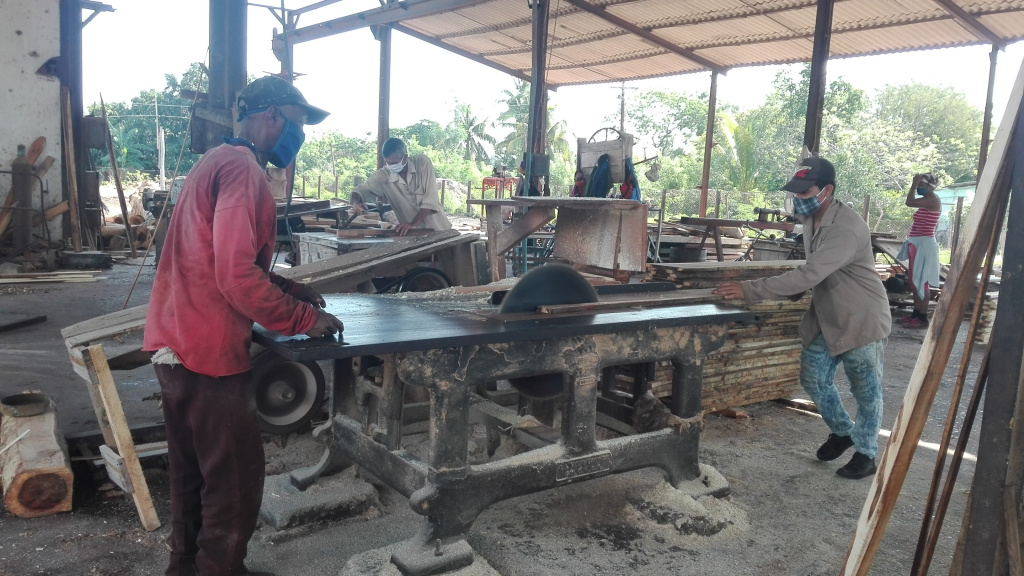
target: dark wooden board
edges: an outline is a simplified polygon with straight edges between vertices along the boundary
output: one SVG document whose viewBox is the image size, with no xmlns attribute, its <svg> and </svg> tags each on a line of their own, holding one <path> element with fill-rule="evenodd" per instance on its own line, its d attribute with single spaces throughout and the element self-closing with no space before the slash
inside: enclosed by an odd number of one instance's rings
<svg viewBox="0 0 1024 576">
<path fill-rule="evenodd" d="M 414 302 L 368 295 L 341 294 L 325 296 L 328 311 L 342 319 L 345 324 L 342 343 L 331 339 L 312 339 L 305 336 L 287 337 L 257 326 L 254 331 L 254 340 L 287 358 L 302 361 L 397 353 L 481 344 L 490 344 L 616 332 L 637 329 L 718 324 L 754 320 L 754 313 L 712 304 L 702 304 L 565 316 L 554 315 L 524 314 L 515 319 L 487 317 L 482 312 L 497 309 L 484 307 L 475 311 L 447 309 L 444 302 Z"/>
</svg>

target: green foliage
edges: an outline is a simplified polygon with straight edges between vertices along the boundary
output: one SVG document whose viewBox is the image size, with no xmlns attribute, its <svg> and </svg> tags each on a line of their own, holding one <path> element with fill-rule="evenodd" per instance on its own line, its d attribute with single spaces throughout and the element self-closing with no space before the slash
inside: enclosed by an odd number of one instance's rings
<svg viewBox="0 0 1024 576">
<path fill-rule="evenodd" d="M 860 208 L 866 196 L 870 196 L 872 229 L 905 233 L 911 212 L 903 203 L 913 173 L 936 170 L 943 184 L 973 179 L 980 142 L 981 114 L 955 89 L 918 84 L 885 87 L 873 99 L 841 78 L 831 81 L 827 87 L 820 150 L 837 168 L 837 198 Z M 718 105 L 711 161 L 709 211 L 713 210 L 716 189 L 721 195 L 721 217 L 753 218 L 753 207 L 783 207 L 784 194 L 778 190 L 790 176 L 801 149 L 810 69 L 805 65 L 785 68 L 776 75 L 772 91 L 761 106 L 742 112 L 724 102 Z M 432 159 L 438 177 L 477 186 L 493 164 L 516 169 L 526 148 L 530 83 L 518 80 L 498 98 L 505 108 L 493 124 L 475 116 L 469 103 L 456 103 L 446 126 L 430 118 L 390 132 L 406 140 L 411 154 L 424 153 Z M 667 190 L 666 215 L 697 215 L 707 110 L 707 95 L 641 90 L 628 106 L 638 141 L 654 143 L 660 151 L 661 178 L 656 184 L 641 180 L 644 198 L 660 200 L 660 190 Z M 164 89 L 143 91 L 130 101 L 106 104 L 119 165 L 123 170 L 156 170 L 155 101 L 159 102 L 161 125 L 166 131 L 168 176 L 183 142 L 191 99 L 182 97 L 182 91 L 196 89 L 202 68 L 194 63 L 179 79 L 168 73 Z M 376 171 L 376 140 L 330 132 L 307 139 L 296 160 L 297 174 L 306 178 L 308 195 L 321 182 L 323 194 L 347 198 L 353 185 Z M 566 139 L 566 123 L 554 119 L 555 108 L 549 105 L 547 139 L 552 193 L 561 194 L 571 183 L 576 161 L 573 147 Z M 445 199 L 450 209 L 464 210 L 465 191 L 450 189 Z M 93 162 L 101 167 L 110 164 L 105 152 L 93 151 Z M 188 170 L 198 157 L 185 152 L 181 173 Z M 89 108 L 98 115 L 98 104 Z"/>
<path fill-rule="evenodd" d="M 376 168 L 376 141 L 363 138 L 349 138 L 337 132 L 329 132 L 318 137 L 307 139 L 296 158 L 296 169 L 297 179 L 305 176 L 308 183 L 315 185 L 318 178 L 322 184 L 322 195 L 335 196 L 347 198 L 357 179 L 364 181 Z M 334 181 L 338 181 L 338 190 L 334 189 Z"/>
<path fill-rule="evenodd" d="M 896 86 L 888 86 L 879 93 L 876 99 L 878 117 L 909 133 L 912 143 L 919 148 L 934 147 L 937 155 L 932 166 L 925 167 L 942 174 L 948 183 L 974 180 L 977 167 L 977 153 L 980 147 L 982 118 L 982 112 L 969 104 L 964 94 L 952 88 L 913 83 Z M 905 178 L 905 185 L 909 186 L 910 178 Z"/>
<path fill-rule="evenodd" d="M 627 114 L 634 126 L 637 133 L 643 140 L 652 142 L 664 155 L 677 156 L 683 154 L 692 154 L 698 150 L 703 150 L 703 145 L 697 146 L 696 140 L 703 137 L 706 130 L 708 110 L 708 94 L 685 95 L 672 92 L 656 91 L 641 91 L 634 100 L 627 105 Z"/>
<path fill-rule="evenodd" d="M 157 118 L 165 134 L 165 171 L 168 177 L 172 176 L 179 153 L 185 140 L 192 98 L 181 97 L 181 90 L 207 90 L 206 79 L 200 86 L 201 64 L 193 63 L 180 80 L 172 74 L 165 74 L 166 86 L 161 90 L 144 90 L 128 102 L 106 102 L 108 120 L 119 169 L 127 170 L 159 171 L 158 163 L 156 130 Z M 93 164 L 100 167 L 110 167 L 110 161 L 106 150 L 92 150 Z M 182 157 L 179 173 L 185 174 L 199 158 L 186 149 Z M 96 102 L 89 106 L 88 114 L 101 116 L 100 104 Z"/>
<path fill-rule="evenodd" d="M 527 147 L 527 139 L 529 112 L 530 83 L 517 79 L 512 90 L 506 89 L 502 91 L 503 98 L 498 101 L 504 103 L 506 108 L 499 116 L 497 124 L 511 132 L 495 145 L 495 153 L 503 165 L 513 168 L 518 166 Z M 555 171 L 554 164 L 559 161 L 564 163 L 573 162 L 574 155 L 566 137 L 567 129 L 565 121 L 553 121 L 553 113 L 556 107 L 549 104 L 547 110 L 547 123 L 548 129 L 546 134 L 547 154 L 551 157 L 552 173 Z M 574 168 L 568 175 L 567 181 L 570 181 Z"/>
<path fill-rule="evenodd" d="M 496 142 L 495 138 L 487 133 L 487 119 L 479 121 L 472 112 L 470 104 L 456 104 L 454 112 L 454 119 L 448 126 L 449 144 L 462 151 L 464 160 L 486 162 L 489 158 L 488 148 L 494 146 Z"/>
</svg>

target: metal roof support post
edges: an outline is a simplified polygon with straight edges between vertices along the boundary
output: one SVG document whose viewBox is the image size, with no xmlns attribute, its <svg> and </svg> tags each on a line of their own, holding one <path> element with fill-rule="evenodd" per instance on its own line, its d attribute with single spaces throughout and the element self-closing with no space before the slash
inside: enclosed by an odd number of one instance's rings
<svg viewBox="0 0 1024 576">
<path fill-rule="evenodd" d="M 246 84 L 246 70 L 247 6 L 246 0 L 209 0 L 209 88 L 208 101 L 205 107 L 214 112 L 221 112 L 231 117 L 236 95 Z M 206 129 L 202 139 L 204 150 L 209 150 L 221 144 L 221 138 L 229 133 L 231 129 L 209 122 L 201 123 Z"/>
<path fill-rule="evenodd" d="M 81 3 L 77 0 L 60 0 L 60 66 L 59 71 L 61 84 L 69 88 L 72 132 L 75 136 L 75 142 L 65 143 L 64 146 L 72 146 L 76 165 L 74 172 L 69 172 L 66 167 L 62 172 L 62 187 L 65 192 L 69 189 L 69 184 L 66 180 L 69 173 L 77 175 L 76 184 L 78 190 L 86 190 L 83 182 L 85 149 L 82 145 L 81 124 L 83 113 L 83 69 Z M 71 230 L 69 217 L 65 216 L 63 227 L 66 236 L 70 237 Z"/>
<path fill-rule="evenodd" d="M 707 120 L 704 151 L 701 186 L 701 190 L 699 202 L 699 217 L 704 218 L 707 212 L 709 187 L 710 167 L 716 116 L 717 84 L 718 72 L 712 69 L 709 95 Z"/>
<path fill-rule="evenodd" d="M 817 156 L 819 150 L 824 104 L 824 99 L 827 86 L 826 66 L 829 54 L 834 4 L 834 0 L 818 0 L 811 65 L 811 69 L 803 144 L 811 154 Z"/>
<path fill-rule="evenodd" d="M 976 179 L 979 179 L 985 164 L 990 144 L 993 104 L 994 85 L 997 66 L 997 56 L 1002 46 L 994 44 L 989 55 L 990 61 L 989 74 L 986 101 L 984 112 L 981 141 Z"/>
<path fill-rule="evenodd" d="M 542 156 L 546 153 L 547 110 L 546 61 L 550 13 L 548 0 L 532 0 L 532 54 L 530 108 L 528 121 L 526 171 L 527 179 L 523 188 L 527 194 L 535 176 L 548 176 L 549 170 L 547 166 L 536 166 L 535 156 Z"/>
<path fill-rule="evenodd" d="M 375 37 L 380 43 L 378 120 L 377 145 L 377 168 L 383 168 L 384 161 L 381 151 L 384 143 L 389 137 L 390 114 L 391 46 L 392 27 L 387 25 L 376 27 L 371 27 Z"/>
</svg>

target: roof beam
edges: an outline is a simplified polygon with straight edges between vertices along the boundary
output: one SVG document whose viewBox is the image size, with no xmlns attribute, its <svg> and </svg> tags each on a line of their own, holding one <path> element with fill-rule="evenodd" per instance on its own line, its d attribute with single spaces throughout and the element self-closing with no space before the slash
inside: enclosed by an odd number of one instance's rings
<svg viewBox="0 0 1024 576">
<path fill-rule="evenodd" d="M 1005 45 L 1005 41 L 992 31 L 982 24 L 972 15 L 968 13 L 950 0 L 933 0 L 948 13 L 962 26 L 970 31 L 980 39 L 988 41 L 1001 49 Z"/>
<path fill-rule="evenodd" d="M 531 77 L 528 71 L 516 70 L 491 61 L 477 54 L 472 53 L 439 41 L 434 38 L 399 24 L 395 24 L 393 28 L 413 37 L 468 59 L 529 82 L 531 81 Z"/>
<path fill-rule="evenodd" d="M 589 13 L 609 22 L 673 53 L 702 65 L 708 69 L 720 73 L 725 73 L 725 68 L 721 65 L 704 58 L 687 49 L 682 48 L 655 34 L 609 12 L 603 7 L 595 6 L 584 0 L 567 0 L 567 2 Z"/>
<path fill-rule="evenodd" d="M 334 19 L 325 22 L 288 31 L 288 41 L 292 45 L 376 25 L 390 25 L 404 20 L 424 17 L 451 11 L 483 3 L 490 0 L 400 0 L 399 2 L 389 3 L 381 7 Z M 276 35 L 275 40 L 283 41 L 284 33 Z"/>
<path fill-rule="evenodd" d="M 300 15 L 307 12 L 326 6 L 340 2 L 342 0 L 324 0 L 290 11 L 294 15 Z"/>
</svg>

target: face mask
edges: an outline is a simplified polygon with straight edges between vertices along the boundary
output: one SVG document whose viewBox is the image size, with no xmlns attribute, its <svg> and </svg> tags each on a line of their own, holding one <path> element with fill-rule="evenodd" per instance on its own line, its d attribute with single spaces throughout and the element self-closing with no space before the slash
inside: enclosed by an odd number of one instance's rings
<svg viewBox="0 0 1024 576">
<path fill-rule="evenodd" d="M 793 205 L 794 213 L 800 215 L 809 216 L 818 210 L 822 206 L 818 198 L 823 191 L 823 190 L 818 192 L 820 194 L 807 198 L 800 198 L 794 195 L 793 198 Z"/>
<path fill-rule="evenodd" d="M 917 193 L 917 194 L 922 196 L 926 195 L 928 191 L 928 187 L 920 187 L 916 189 Z"/>
<path fill-rule="evenodd" d="M 407 163 L 403 161 L 396 164 L 385 164 L 386 168 L 393 173 L 397 174 L 401 172 L 405 168 Z"/>
<path fill-rule="evenodd" d="M 275 166 L 282 168 L 287 167 L 295 158 L 304 141 L 304 133 L 302 127 L 298 124 L 283 116 L 285 124 L 279 137 L 273 148 L 267 152 L 267 159 Z"/>
</svg>

